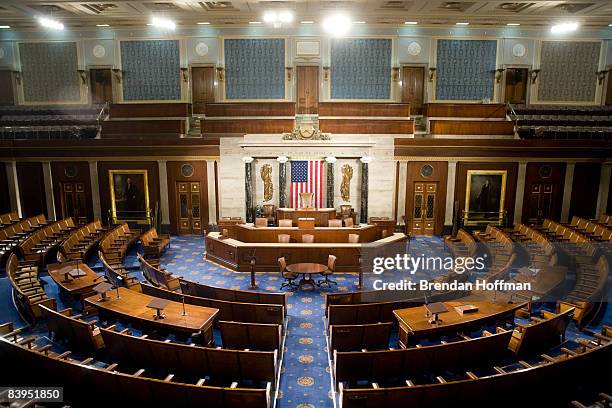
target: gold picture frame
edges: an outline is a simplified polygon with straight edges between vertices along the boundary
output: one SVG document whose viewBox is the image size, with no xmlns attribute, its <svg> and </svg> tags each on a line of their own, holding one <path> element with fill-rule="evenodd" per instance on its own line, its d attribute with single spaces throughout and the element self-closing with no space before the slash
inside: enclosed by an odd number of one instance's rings
<svg viewBox="0 0 612 408">
<path fill-rule="evenodd" d="M 109 184 L 111 200 L 111 215 L 113 223 L 145 221 L 149 223 L 151 222 L 149 203 L 148 174 L 148 170 L 132 169 L 124 170 L 108 170 Z M 132 193 L 128 194 L 131 189 Z"/>
<path fill-rule="evenodd" d="M 507 170 L 467 170 L 465 207 L 464 216 L 464 225 L 476 225 L 486 223 L 501 225 L 503 224 L 505 209 L 505 199 L 507 176 Z"/>
</svg>

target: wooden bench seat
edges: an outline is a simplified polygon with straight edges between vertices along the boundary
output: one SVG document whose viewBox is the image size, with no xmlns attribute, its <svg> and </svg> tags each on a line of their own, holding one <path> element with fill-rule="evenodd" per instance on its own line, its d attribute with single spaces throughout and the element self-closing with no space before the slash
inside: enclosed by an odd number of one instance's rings
<svg viewBox="0 0 612 408">
<path fill-rule="evenodd" d="M 247 323 L 235 321 L 219 321 L 219 326 L 221 333 L 223 347 L 237 349 L 249 349 L 266 351 L 277 350 L 281 350 L 282 338 L 282 325 L 276 324 Z"/>
</svg>

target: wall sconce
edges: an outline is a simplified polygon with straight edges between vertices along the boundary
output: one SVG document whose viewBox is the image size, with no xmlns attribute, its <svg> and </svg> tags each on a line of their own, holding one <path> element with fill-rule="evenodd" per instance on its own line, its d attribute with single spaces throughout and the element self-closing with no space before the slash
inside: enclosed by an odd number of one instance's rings
<svg viewBox="0 0 612 408">
<path fill-rule="evenodd" d="M 502 78 L 502 74 L 504 73 L 506 69 L 504 68 L 499 68 L 497 69 L 496 70 L 496 76 L 495 74 L 496 83 L 500 83 Z"/>
<path fill-rule="evenodd" d="M 531 82 L 533 85 L 536 81 L 538 77 L 539 73 L 542 70 L 538 69 L 534 69 L 530 72 Z"/>
<path fill-rule="evenodd" d="M 609 71 L 610 70 L 602 70 L 597 72 L 598 83 L 601 85 L 606 76 Z"/>
<path fill-rule="evenodd" d="M 120 83 L 122 79 L 122 71 L 119 69 L 113 68 L 112 71 L 115 77 L 116 81 Z"/>
<path fill-rule="evenodd" d="M 437 68 L 433 67 L 429 68 L 429 82 L 433 82 Z"/>
<path fill-rule="evenodd" d="M 287 81 L 290 82 L 292 81 L 292 67 L 286 67 Z"/>
<path fill-rule="evenodd" d="M 324 66 L 323 69 L 323 77 L 324 81 L 328 81 L 329 79 L 329 75 L 330 67 L 328 66 Z"/>
<path fill-rule="evenodd" d="M 189 75 L 188 74 L 189 69 L 185 67 L 181 67 L 180 70 L 182 74 L 183 80 L 184 82 L 188 82 Z"/>
<path fill-rule="evenodd" d="M 21 84 L 22 78 L 22 73 L 20 71 L 14 70 L 16 71 L 12 71 L 12 72 L 14 75 L 17 83 L 20 84 Z"/>
<path fill-rule="evenodd" d="M 392 81 L 395 82 L 399 82 L 400 76 L 400 68 L 398 67 L 392 67 Z"/>
<path fill-rule="evenodd" d="M 223 82 L 224 80 L 224 68 L 222 67 L 217 67 L 216 70 L 219 82 Z"/>
<path fill-rule="evenodd" d="M 82 83 L 84 86 L 87 82 L 87 72 L 84 70 L 77 70 L 80 77 L 82 81 Z"/>
</svg>

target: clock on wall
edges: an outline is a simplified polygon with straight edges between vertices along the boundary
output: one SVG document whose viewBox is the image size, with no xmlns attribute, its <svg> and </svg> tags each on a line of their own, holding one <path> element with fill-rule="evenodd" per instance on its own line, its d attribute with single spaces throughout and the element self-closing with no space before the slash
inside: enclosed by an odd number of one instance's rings
<svg viewBox="0 0 612 408">
<path fill-rule="evenodd" d="M 523 44 L 519 43 L 518 43 L 514 45 L 512 49 L 512 54 L 516 57 L 521 57 L 525 56 L 526 52 L 526 48 Z"/>
<path fill-rule="evenodd" d="M 408 54 L 412 56 L 416 56 L 420 54 L 422 49 L 421 45 L 418 42 L 414 41 L 408 45 L 407 50 Z"/>
</svg>

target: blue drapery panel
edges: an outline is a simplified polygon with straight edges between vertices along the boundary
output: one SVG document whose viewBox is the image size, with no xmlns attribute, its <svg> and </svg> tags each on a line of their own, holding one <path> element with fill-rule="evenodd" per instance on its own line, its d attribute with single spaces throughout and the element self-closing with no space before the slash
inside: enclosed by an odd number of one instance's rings
<svg viewBox="0 0 612 408">
<path fill-rule="evenodd" d="M 390 99 L 390 94 L 392 41 L 388 39 L 338 39 L 331 42 L 331 99 Z"/>
<path fill-rule="evenodd" d="M 594 101 L 597 83 L 597 75 L 601 44 L 597 42 L 542 41 L 540 71 L 538 78 L 538 99 L 544 101 Z"/>
<path fill-rule="evenodd" d="M 180 100 L 180 52 L 178 40 L 147 40 L 143 41 L 121 41 L 121 52 L 123 95 L 123 100 Z"/>
<path fill-rule="evenodd" d="M 284 39 L 224 39 L 226 96 L 227 99 L 285 99 L 285 94 L 285 43 Z"/>
<path fill-rule="evenodd" d="M 472 100 L 493 99 L 494 93 L 494 82 L 496 63 L 497 40 L 437 40 L 436 100 Z"/>
<path fill-rule="evenodd" d="M 50 42 L 46 43 L 19 43 L 19 49 L 23 84 L 24 98 L 26 102 L 75 102 L 80 100 L 80 93 L 78 69 L 77 50 L 75 42 Z"/>
</svg>

